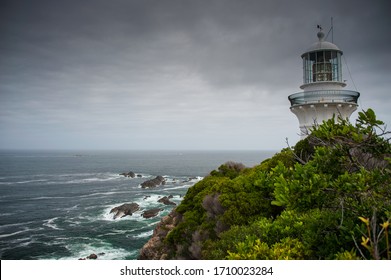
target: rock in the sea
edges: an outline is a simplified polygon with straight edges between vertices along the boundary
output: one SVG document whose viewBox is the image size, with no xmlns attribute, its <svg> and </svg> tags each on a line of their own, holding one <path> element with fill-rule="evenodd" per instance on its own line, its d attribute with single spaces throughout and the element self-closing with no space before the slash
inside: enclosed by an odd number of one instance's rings
<svg viewBox="0 0 391 280">
<path fill-rule="evenodd" d="M 136 203 L 132 203 L 128 204 L 124 204 L 115 208 L 111 209 L 110 214 L 113 213 L 113 219 L 125 217 L 124 216 L 130 215 L 130 216 L 135 212 L 139 210 L 139 205 Z"/>
<path fill-rule="evenodd" d="M 164 185 L 165 183 L 165 178 L 161 176 L 157 176 L 156 178 L 148 180 L 142 183 L 141 182 L 141 187 L 144 188 L 152 188 L 156 187 L 160 185 Z"/>
<path fill-rule="evenodd" d="M 142 216 L 147 219 L 150 218 L 157 216 L 159 212 L 163 210 L 163 209 L 156 208 L 154 209 L 147 210 L 142 213 Z"/>
<path fill-rule="evenodd" d="M 94 254 L 90 254 L 87 258 L 88 259 L 96 259 L 99 257 L 97 255 L 93 253 Z"/>
<path fill-rule="evenodd" d="M 170 197 L 165 196 L 159 199 L 158 202 L 162 203 L 166 205 L 176 205 L 176 203 L 169 200 L 171 197 L 172 199 L 172 195 L 168 196 Z"/>
<path fill-rule="evenodd" d="M 128 172 L 126 172 L 119 174 L 125 176 L 126 177 L 135 178 L 136 176 L 136 174 L 134 172 L 130 171 Z"/>
</svg>

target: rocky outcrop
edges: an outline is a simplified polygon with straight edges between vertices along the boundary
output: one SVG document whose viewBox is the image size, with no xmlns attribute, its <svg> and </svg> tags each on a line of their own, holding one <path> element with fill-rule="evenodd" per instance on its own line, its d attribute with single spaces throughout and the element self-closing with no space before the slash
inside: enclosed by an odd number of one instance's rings
<svg viewBox="0 0 391 280">
<path fill-rule="evenodd" d="M 102 253 L 97 254 L 93 253 L 86 257 L 79 258 L 78 260 L 83 260 L 92 259 L 94 260 L 98 258 L 98 256 L 102 256 L 106 254 L 102 252 Z"/>
<path fill-rule="evenodd" d="M 147 210 L 142 213 L 143 218 L 147 219 L 157 216 L 159 212 L 163 210 L 163 209 L 158 208 L 154 208 L 154 209 Z"/>
<path fill-rule="evenodd" d="M 176 205 L 176 203 L 169 200 L 169 199 L 173 197 L 171 194 L 169 197 L 165 196 L 159 199 L 158 202 L 163 203 L 165 205 Z"/>
<path fill-rule="evenodd" d="M 114 213 L 113 214 L 113 219 L 125 217 L 124 216 L 130 215 L 130 216 L 135 212 L 139 210 L 139 205 L 136 203 L 131 203 L 129 204 L 124 204 L 115 208 L 111 209 L 110 214 Z"/>
<path fill-rule="evenodd" d="M 158 176 L 153 179 L 148 180 L 142 183 L 141 182 L 141 187 L 144 188 L 153 188 L 162 185 L 166 184 L 165 183 L 165 178 L 161 176 Z"/>
<path fill-rule="evenodd" d="M 141 248 L 138 260 L 159 260 L 168 259 L 170 254 L 176 249 L 169 246 L 163 242 L 165 237 L 167 236 L 182 219 L 182 215 L 178 213 L 173 209 L 170 214 L 162 218 L 155 228 L 152 236 L 146 244 Z"/>
<path fill-rule="evenodd" d="M 134 172 L 130 171 L 128 172 L 126 172 L 119 174 L 125 176 L 126 177 L 135 178 L 136 176 L 136 174 Z"/>
<path fill-rule="evenodd" d="M 90 254 L 87 258 L 88 259 L 96 259 L 99 257 L 97 255 L 93 253 L 94 254 Z"/>
</svg>

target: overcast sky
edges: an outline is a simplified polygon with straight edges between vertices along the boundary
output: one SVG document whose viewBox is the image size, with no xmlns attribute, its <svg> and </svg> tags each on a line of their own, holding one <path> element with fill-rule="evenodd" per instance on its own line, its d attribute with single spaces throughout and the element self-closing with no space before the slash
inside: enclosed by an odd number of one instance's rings
<svg viewBox="0 0 391 280">
<path fill-rule="evenodd" d="M 391 38 L 390 1 L 366 0 L 299 1 L 283 0 L 222 0 L 216 1 L 184 0 L 0 0 L 0 149 L 258 149 L 280 149 L 286 146 L 285 137 L 291 145 L 299 140 L 298 119 L 289 110 L 288 95 L 301 91 L 299 87 L 302 83 L 302 64 L 300 56 L 316 40 L 317 24 L 321 24 L 327 33 L 330 26 L 330 17 L 334 19 L 334 42 L 344 53 L 351 75 L 344 64 L 343 74 L 349 89 L 360 91 L 359 110 L 373 108 L 380 119 L 391 125 Z M 357 112 L 352 115 L 352 121 L 357 116 Z"/>
</svg>

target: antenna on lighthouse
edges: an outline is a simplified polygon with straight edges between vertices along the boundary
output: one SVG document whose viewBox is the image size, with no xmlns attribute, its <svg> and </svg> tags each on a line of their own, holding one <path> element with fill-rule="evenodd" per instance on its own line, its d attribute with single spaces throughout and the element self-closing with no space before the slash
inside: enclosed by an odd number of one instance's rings
<svg viewBox="0 0 391 280">
<path fill-rule="evenodd" d="M 331 17 L 331 28 L 332 40 L 332 44 L 333 42 L 333 17 Z"/>
<path fill-rule="evenodd" d="M 332 36 L 331 41 L 333 44 L 333 17 L 331 17 L 331 25 L 330 29 L 327 34 L 326 36 L 326 40 L 327 38 L 331 31 L 331 38 Z"/>
</svg>

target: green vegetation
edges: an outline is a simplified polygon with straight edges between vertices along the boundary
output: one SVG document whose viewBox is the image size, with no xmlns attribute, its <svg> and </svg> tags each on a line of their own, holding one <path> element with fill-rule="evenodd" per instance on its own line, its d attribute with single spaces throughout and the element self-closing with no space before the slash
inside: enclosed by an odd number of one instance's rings
<svg viewBox="0 0 391 280">
<path fill-rule="evenodd" d="M 391 252 L 389 230 L 391 214 L 391 146 L 382 122 L 376 119 L 375 113 L 370 109 L 360 113 L 355 125 L 343 119 L 327 121 L 315 128 L 307 138 L 299 142 L 293 147 L 286 148 L 271 158 L 252 168 L 245 168 L 242 164 L 228 163 L 219 167 L 203 180 L 189 189 L 183 201 L 176 209 L 182 219 L 163 241 L 169 252 L 169 258 L 202 259 L 390 259 Z"/>
</svg>

